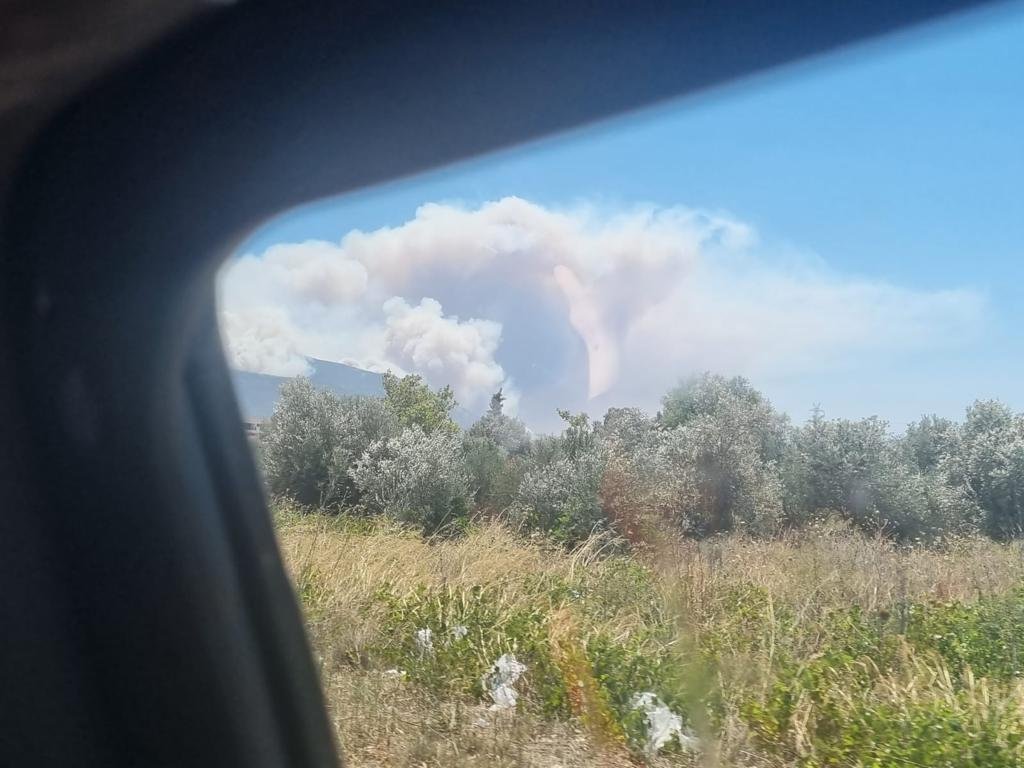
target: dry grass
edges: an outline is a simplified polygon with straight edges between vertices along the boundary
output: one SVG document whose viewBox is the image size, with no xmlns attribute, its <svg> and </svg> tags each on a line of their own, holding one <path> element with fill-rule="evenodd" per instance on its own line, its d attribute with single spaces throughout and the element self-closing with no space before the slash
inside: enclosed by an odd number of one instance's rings
<svg viewBox="0 0 1024 768">
<path fill-rule="evenodd" d="M 386 524 L 361 532 L 325 517 L 284 515 L 278 526 L 281 545 L 304 605 L 314 646 L 320 657 L 325 690 L 339 738 L 351 766 L 545 766 L 629 766 L 639 762 L 620 742 L 595 739 L 578 723 L 543 718 L 537 712 L 491 713 L 480 702 L 437 694 L 376 669 L 369 652 L 381 633 L 381 616 L 373 598 L 383 587 L 402 594 L 422 585 L 464 590 L 480 585 L 490 586 L 509 607 L 535 599 L 537 578 L 596 578 L 616 560 L 604 556 L 607 543 L 596 539 L 572 554 L 534 540 L 523 540 L 497 524 L 480 527 L 458 540 L 430 542 Z M 969 600 L 1006 590 L 1023 581 L 1024 563 L 1021 547 L 982 540 L 959 541 L 942 550 L 898 549 L 884 541 L 862 538 L 839 526 L 826 525 L 770 542 L 735 537 L 700 543 L 664 540 L 646 562 L 660 591 L 696 631 L 714 622 L 729 591 L 741 584 L 764 589 L 771 601 L 808 622 L 833 608 L 854 605 L 873 611 L 910 600 Z M 758 751 L 737 713 L 728 711 L 705 756 L 707 762 L 747 767 L 784 764 Z M 643 619 L 641 610 L 627 602 L 601 620 L 605 628 L 625 636 Z M 765 670 L 771 666 L 770 649 L 756 661 Z M 676 755 L 655 764 L 686 764 L 686 758 Z M 722 686 L 737 684 L 723 677 Z"/>
<path fill-rule="evenodd" d="M 279 541 L 304 606 L 332 717 L 349 766 L 486 766 L 494 768 L 595 766 L 609 768 L 636 764 L 625 749 L 593 744 L 582 729 L 527 713 L 489 712 L 484 704 L 439 697 L 422 687 L 412 686 L 365 663 L 368 649 L 380 631 L 373 598 L 384 585 L 398 592 L 409 592 L 421 585 L 468 589 L 476 585 L 498 586 L 503 599 L 511 605 L 530 599 L 522 588 L 528 579 L 547 576 L 571 579 L 582 570 L 592 573 L 602 568 L 601 551 L 605 543 L 596 539 L 572 554 L 537 541 L 523 541 L 498 524 L 478 528 L 465 538 L 449 541 L 427 542 L 419 535 L 382 522 L 371 532 L 354 532 L 328 517 L 290 516 L 278 526 Z M 629 624 L 628 614 L 618 618 Z"/>
<path fill-rule="evenodd" d="M 291 517 L 278 527 L 279 542 L 303 603 L 320 653 L 324 656 L 359 657 L 378 634 L 377 616 L 369 607 L 375 594 L 385 585 L 396 592 L 410 592 L 419 586 L 448 587 L 457 590 L 483 585 L 496 587 L 499 598 L 511 606 L 531 600 L 523 585 L 538 577 L 559 577 L 571 579 L 582 572 L 595 576 L 605 564 L 601 554 L 607 543 L 595 538 L 571 554 L 538 540 L 524 541 L 497 523 L 477 528 L 468 536 L 454 540 L 426 541 L 419 535 L 382 521 L 370 532 L 347 529 L 335 519 L 314 515 Z M 616 620 L 629 622 L 627 611 Z"/>
<path fill-rule="evenodd" d="M 485 706 L 437 696 L 425 689 L 407 684 L 379 672 L 337 668 L 326 674 L 324 683 L 338 737 L 343 745 L 348 765 L 355 767 L 412 766 L 450 766 L 462 768 L 535 768 L 590 766 L 615 768 L 635 765 L 624 750 L 603 750 L 594 746 L 583 731 L 566 723 L 552 722 L 531 714 L 511 712 L 489 712 Z"/>
<path fill-rule="evenodd" d="M 866 538 L 839 523 L 824 523 L 772 540 L 760 540 L 736 536 L 702 542 L 665 540 L 658 552 L 658 566 L 664 577 L 685 591 L 696 613 L 727 586 L 743 583 L 762 587 L 776 599 L 803 610 L 856 605 L 869 611 L 911 600 L 969 601 L 985 595 L 1003 592 L 1024 580 L 1024 548 L 1018 543 L 1003 545 L 980 537 L 952 541 L 944 548 L 904 548 L 881 538 Z"/>
</svg>

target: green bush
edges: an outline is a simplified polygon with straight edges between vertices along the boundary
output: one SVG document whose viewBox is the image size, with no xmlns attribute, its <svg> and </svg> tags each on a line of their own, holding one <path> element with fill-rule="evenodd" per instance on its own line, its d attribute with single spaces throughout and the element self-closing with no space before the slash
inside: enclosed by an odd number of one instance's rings
<svg viewBox="0 0 1024 768">
<path fill-rule="evenodd" d="M 903 764 L 937 766 L 1018 766 L 1024 754 L 1024 719 L 1020 715 L 1024 691 L 1018 680 L 1018 645 L 1024 637 L 1024 589 L 987 598 L 974 603 L 913 603 L 897 614 L 886 611 L 870 614 L 857 609 L 836 611 L 820 629 L 825 638 L 812 658 L 779 655 L 772 682 L 765 692 L 742 702 L 743 717 L 764 746 L 781 757 L 808 766 L 883 766 Z"/>
<path fill-rule="evenodd" d="M 866 696 L 836 710 L 835 737 L 825 743 L 818 743 L 806 762 L 818 766 L 870 766 L 879 768 L 902 765 L 954 768 L 971 766 L 979 768 L 1008 768 L 1021 765 L 1024 758 L 1024 721 L 1014 709 L 987 691 L 981 695 L 975 690 L 959 690 L 943 696 L 889 700 Z"/>
<path fill-rule="evenodd" d="M 1003 680 L 1024 677 L 1024 588 L 1019 588 L 1007 594 L 984 597 L 971 604 L 952 603 L 929 603 L 911 606 L 907 637 L 918 648 L 935 651 L 956 674 L 963 675 L 969 668 L 974 676 Z"/>
<path fill-rule="evenodd" d="M 662 633 L 655 631 L 633 634 L 624 640 L 602 633 L 591 637 L 586 645 L 586 655 L 592 667 L 592 673 L 613 715 L 630 743 L 636 746 L 643 743 L 646 735 L 646 724 L 643 713 L 634 706 L 634 698 L 640 692 L 652 692 L 675 713 L 684 715 L 693 702 L 688 690 L 689 666 L 686 660 L 677 655 Z"/>
</svg>

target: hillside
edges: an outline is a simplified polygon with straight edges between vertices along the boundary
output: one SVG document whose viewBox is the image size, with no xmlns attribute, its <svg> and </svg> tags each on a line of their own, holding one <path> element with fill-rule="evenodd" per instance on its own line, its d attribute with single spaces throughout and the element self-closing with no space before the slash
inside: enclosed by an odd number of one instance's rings
<svg viewBox="0 0 1024 768">
<path fill-rule="evenodd" d="M 309 362 L 312 368 L 309 379 L 317 387 L 342 395 L 384 396 L 381 374 L 363 370 L 349 365 L 310 358 Z M 247 421 L 263 421 L 270 417 L 278 399 L 281 385 L 289 379 L 285 377 L 235 370 L 232 375 L 243 418 Z"/>
<path fill-rule="evenodd" d="M 308 377 L 313 385 L 339 395 L 383 397 L 382 375 L 345 364 L 309 358 L 312 370 Z M 280 394 L 280 386 L 290 379 L 284 377 L 238 370 L 232 370 L 232 377 L 243 419 L 250 422 L 262 422 L 271 416 Z M 467 427 L 475 418 L 466 408 L 456 407 L 451 416 L 460 426 Z"/>
</svg>

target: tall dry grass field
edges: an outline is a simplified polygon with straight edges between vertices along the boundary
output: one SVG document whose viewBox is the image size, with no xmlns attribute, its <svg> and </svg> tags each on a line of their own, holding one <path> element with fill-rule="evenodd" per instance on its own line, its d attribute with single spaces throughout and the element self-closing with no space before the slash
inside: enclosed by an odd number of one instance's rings
<svg viewBox="0 0 1024 768">
<path fill-rule="evenodd" d="M 1024 562 L 1020 546 L 965 539 L 934 549 L 904 549 L 827 524 L 770 542 L 734 537 L 698 543 L 662 538 L 642 557 L 628 556 L 613 542 L 595 538 L 571 553 L 489 523 L 458 539 L 429 541 L 397 527 L 282 511 L 277 514 L 280 543 L 301 600 L 339 742 L 351 766 L 622 766 L 638 764 L 752 766 L 1024 765 L 1024 697 L 1017 668 L 1017 638 L 1024 668 Z M 528 667 L 517 684 L 517 707 L 493 711 L 483 678 L 502 653 L 512 653 Z M 634 699 L 648 690 L 683 721 L 686 737 L 652 749 L 650 726 Z M 424 628 L 435 638 L 428 649 L 415 639 Z"/>
</svg>

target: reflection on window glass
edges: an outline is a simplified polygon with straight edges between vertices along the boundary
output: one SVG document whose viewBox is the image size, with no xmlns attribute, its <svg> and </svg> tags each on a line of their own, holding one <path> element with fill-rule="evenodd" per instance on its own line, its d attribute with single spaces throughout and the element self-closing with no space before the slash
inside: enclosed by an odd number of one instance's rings
<svg viewBox="0 0 1024 768">
<path fill-rule="evenodd" d="M 1019 187 L 1024 175 L 1024 12 L 1007 12 L 954 22 L 555 139 L 294 211 L 253 233 L 220 275 L 221 324 L 244 418 L 267 484 L 280 536 L 322 665 L 325 690 L 350 764 L 503 766 L 678 765 L 772 766 L 1020 765 L 1024 760 L 1024 591 L 1024 387 L 1024 218 Z"/>
</svg>

